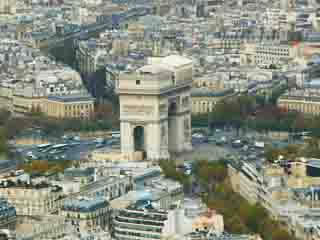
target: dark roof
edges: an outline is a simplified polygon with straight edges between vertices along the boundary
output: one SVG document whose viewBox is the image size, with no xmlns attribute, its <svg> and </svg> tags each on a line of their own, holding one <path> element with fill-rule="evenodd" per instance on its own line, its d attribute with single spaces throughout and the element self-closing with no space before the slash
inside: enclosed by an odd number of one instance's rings
<svg viewBox="0 0 320 240">
<path fill-rule="evenodd" d="M 64 175 L 68 177 L 83 177 L 90 176 L 94 174 L 94 168 L 87 168 L 83 169 L 79 168 L 69 168 L 64 171 Z"/>
<path fill-rule="evenodd" d="M 60 96 L 48 96 L 48 100 L 62 102 L 79 102 L 84 101 L 82 102 L 89 101 L 94 101 L 94 98 L 90 96 L 84 95 L 64 95 Z"/>
<path fill-rule="evenodd" d="M 62 209 L 66 211 L 85 212 L 95 211 L 95 210 L 106 207 L 108 206 L 108 202 L 104 199 L 97 198 L 95 199 L 74 199 L 66 201 L 63 206 Z"/>
<path fill-rule="evenodd" d="M 192 88 L 191 95 L 193 97 L 220 97 L 228 95 L 229 94 L 231 94 L 235 91 L 232 89 L 230 89 L 218 91 L 214 91 L 209 89 L 203 88 L 194 88 L 193 90 Z"/>
</svg>

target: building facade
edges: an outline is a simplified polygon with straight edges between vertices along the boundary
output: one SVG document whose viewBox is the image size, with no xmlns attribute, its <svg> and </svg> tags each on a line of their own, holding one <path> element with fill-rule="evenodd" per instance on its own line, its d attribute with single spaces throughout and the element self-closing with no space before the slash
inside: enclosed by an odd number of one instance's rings
<svg viewBox="0 0 320 240">
<path fill-rule="evenodd" d="M 87 96 L 83 96 L 79 95 L 75 96 L 71 95 L 67 95 L 65 96 L 50 96 L 46 98 L 43 102 L 42 109 L 41 109 L 43 113 L 50 117 L 59 118 L 82 119 L 89 119 L 93 116 L 94 112 L 94 98 Z"/>
<path fill-rule="evenodd" d="M 199 88 L 200 89 L 193 89 L 191 94 L 192 106 L 192 114 L 203 114 L 211 112 L 214 108 L 215 105 L 220 101 L 229 97 L 233 96 L 235 93 L 232 89 L 221 90 L 219 91 L 215 91 L 207 89 L 203 89 Z"/>
<path fill-rule="evenodd" d="M 114 237 L 118 240 L 126 240 L 131 239 L 142 240 L 146 240 L 161 239 L 163 230 L 168 213 L 164 211 L 150 210 L 145 210 L 132 207 L 128 208 L 120 211 L 118 216 L 113 219 L 113 229 Z"/>
<path fill-rule="evenodd" d="M 0 182 L 0 195 L 8 199 L 8 202 L 13 205 L 16 209 L 17 215 L 33 216 L 46 215 L 50 213 L 58 211 L 61 201 L 59 201 L 63 196 L 62 192 L 62 188 L 58 186 L 52 186 L 48 184 L 44 183 L 40 184 L 31 184 L 19 182 L 16 183 L 12 181 Z"/>
</svg>

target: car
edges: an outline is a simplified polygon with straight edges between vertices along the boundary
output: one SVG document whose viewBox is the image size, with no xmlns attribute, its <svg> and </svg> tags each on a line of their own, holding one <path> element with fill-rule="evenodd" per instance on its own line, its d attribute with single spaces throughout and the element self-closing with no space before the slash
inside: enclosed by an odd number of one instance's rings
<svg viewBox="0 0 320 240">
<path fill-rule="evenodd" d="M 191 175 L 192 171 L 191 169 L 187 169 L 184 171 L 185 175 L 189 176 L 187 175 Z"/>
<path fill-rule="evenodd" d="M 28 159 L 34 160 L 38 160 L 39 158 L 39 157 L 34 155 L 30 155 L 29 157 L 28 155 Z"/>
<path fill-rule="evenodd" d="M 75 136 L 74 135 L 73 140 L 78 141 L 80 141 L 80 137 L 79 136 Z"/>
<path fill-rule="evenodd" d="M 96 138 L 94 141 L 94 143 L 101 144 L 105 142 L 104 138 Z"/>
<path fill-rule="evenodd" d="M 112 139 L 108 140 L 106 144 L 109 145 L 113 145 L 119 143 L 119 140 L 117 139 Z"/>
<path fill-rule="evenodd" d="M 104 147 L 104 144 L 99 143 L 98 145 L 97 143 L 95 147 L 97 148 L 101 148 Z"/>
<path fill-rule="evenodd" d="M 203 134 L 199 133 L 194 133 L 193 135 L 192 133 L 192 138 L 202 138 L 205 136 Z"/>
</svg>

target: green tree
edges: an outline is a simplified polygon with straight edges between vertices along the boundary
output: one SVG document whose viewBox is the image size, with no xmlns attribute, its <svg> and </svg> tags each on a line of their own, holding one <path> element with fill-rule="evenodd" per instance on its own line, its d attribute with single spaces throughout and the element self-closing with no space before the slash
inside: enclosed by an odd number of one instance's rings
<svg viewBox="0 0 320 240">
<path fill-rule="evenodd" d="M 1 155 L 9 153 L 8 152 L 8 148 L 7 137 L 7 133 L 6 128 L 5 130 L 2 126 L 0 129 L 0 153 Z"/>
<path fill-rule="evenodd" d="M 265 156 L 266 160 L 272 163 L 276 160 L 277 160 L 280 154 L 279 150 L 270 146 L 267 146 L 265 150 Z"/>
</svg>

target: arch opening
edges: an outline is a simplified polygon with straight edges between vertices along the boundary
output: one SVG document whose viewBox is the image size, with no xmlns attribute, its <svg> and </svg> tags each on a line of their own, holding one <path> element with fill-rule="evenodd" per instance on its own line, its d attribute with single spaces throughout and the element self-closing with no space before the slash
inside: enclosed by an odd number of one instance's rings
<svg viewBox="0 0 320 240">
<path fill-rule="evenodd" d="M 140 126 L 138 126 L 134 128 L 134 147 L 135 151 L 145 151 L 144 147 L 145 143 L 144 134 L 144 127 Z"/>
<path fill-rule="evenodd" d="M 171 102 L 173 103 L 170 103 L 168 111 L 168 115 L 172 115 L 176 113 L 177 111 L 177 103 L 175 102 Z"/>
</svg>

